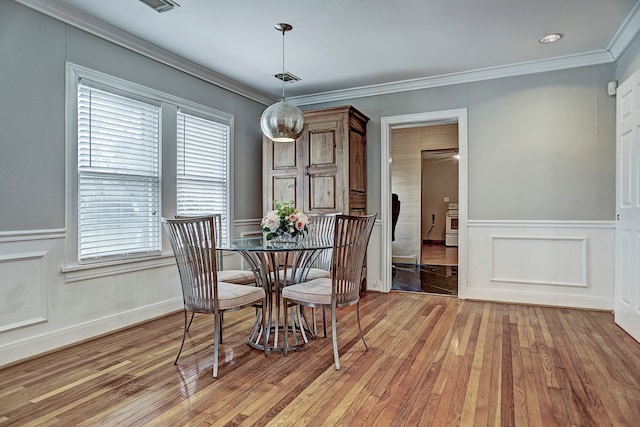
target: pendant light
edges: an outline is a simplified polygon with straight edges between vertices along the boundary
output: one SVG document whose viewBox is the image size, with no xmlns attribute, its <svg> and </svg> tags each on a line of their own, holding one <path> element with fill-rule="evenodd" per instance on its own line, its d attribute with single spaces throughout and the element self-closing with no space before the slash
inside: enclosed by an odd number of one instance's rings
<svg viewBox="0 0 640 427">
<path fill-rule="evenodd" d="M 279 23 L 275 25 L 275 29 L 282 32 L 283 39 L 282 72 L 282 100 L 265 109 L 261 117 L 260 122 L 261 128 L 264 135 L 275 142 L 292 142 L 301 135 L 304 123 L 304 116 L 301 110 L 292 104 L 285 101 L 284 76 L 285 76 L 284 57 L 284 39 L 285 33 L 294 27 L 286 23 Z"/>
</svg>

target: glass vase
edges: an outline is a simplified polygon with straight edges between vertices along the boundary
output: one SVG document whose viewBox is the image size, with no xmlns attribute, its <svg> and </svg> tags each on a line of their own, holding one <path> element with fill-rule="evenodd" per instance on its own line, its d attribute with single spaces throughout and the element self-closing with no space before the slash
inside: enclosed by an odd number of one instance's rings
<svg viewBox="0 0 640 427">
<path fill-rule="evenodd" d="M 289 233 L 281 233 L 276 235 L 270 240 L 266 243 L 273 246 L 284 246 L 296 244 L 300 240 L 300 235 L 293 235 Z"/>
</svg>

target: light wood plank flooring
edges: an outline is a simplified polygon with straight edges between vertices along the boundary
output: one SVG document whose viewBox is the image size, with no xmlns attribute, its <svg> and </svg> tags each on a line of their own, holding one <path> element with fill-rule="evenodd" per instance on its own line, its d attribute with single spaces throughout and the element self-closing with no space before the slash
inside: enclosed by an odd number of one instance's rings
<svg viewBox="0 0 640 427">
<path fill-rule="evenodd" d="M 393 292 L 389 294 L 368 293 L 361 302 L 362 324 L 370 349 L 367 353 L 358 337 L 354 306 L 340 311 L 338 331 L 342 370 L 334 371 L 331 339 L 319 338 L 285 358 L 278 352 L 268 356 L 244 344 L 252 321 L 252 310 L 226 313 L 219 379 L 212 379 L 212 322 L 210 316 L 196 316 L 178 366 L 172 364 L 181 339 L 182 313 L 178 313 L 0 370 L 0 425 L 70 425 L 239 426 L 267 425 L 458 426 L 637 426 L 640 419 L 640 345 L 613 324 L 612 313 L 457 300 L 449 297 Z"/>
<path fill-rule="evenodd" d="M 422 264 L 435 265 L 458 265 L 458 246 L 446 246 L 443 244 L 423 244 L 422 248 L 421 261 Z"/>
</svg>

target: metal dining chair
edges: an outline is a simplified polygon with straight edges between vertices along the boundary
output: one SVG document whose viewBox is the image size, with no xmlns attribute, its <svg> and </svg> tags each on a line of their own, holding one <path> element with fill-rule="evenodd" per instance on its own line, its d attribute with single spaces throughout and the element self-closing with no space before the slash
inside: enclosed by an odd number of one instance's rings
<svg viewBox="0 0 640 427">
<path fill-rule="evenodd" d="M 262 287 L 239 285 L 218 280 L 218 274 L 216 254 L 216 230 L 214 216 L 176 219 L 161 218 L 166 230 L 176 259 L 181 283 L 184 305 L 184 324 L 182 341 L 174 365 L 178 362 L 191 321 L 187 322 L 187 313 L 194 313 L 214 314 L 214 344 L 213 377 L 218 377 L 218 350 L 221 339 L 221 321 L 222 313 L 247 307 L 253 307 L 258 303 L 265 321 L 266 294 Z M 269 349 L 265 347 L 265 356 Z"/>
<path fill-rule="evenodd" d="M 320 278 L 285 287 L 282 291 L 282 296 L 284 304 L 284 329 L 288 328 L 288 307 L 296 305 L 327 308 L 331 308 L 331 324 L 334 359 L 336 370 L 340 369 L 337 340 L 336 321 L 336 312 L 338 308 L 356 304 L 356 314 L 360 336 L 367 351 L 368 347 L 360 326 L 359 303 L 363 268 L 368 244 L 375 221 L 377 215 L 359 216 L 336 215 L 331 270 L 331 278 Z M 287 356 L 287 335 L 284 334 L 284 356 Z"/>
</svg>

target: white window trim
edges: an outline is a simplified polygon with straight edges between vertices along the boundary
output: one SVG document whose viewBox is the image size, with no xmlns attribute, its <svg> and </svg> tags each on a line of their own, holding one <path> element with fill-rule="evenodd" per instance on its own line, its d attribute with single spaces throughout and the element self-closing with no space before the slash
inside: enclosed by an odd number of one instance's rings
<svg viewBox="0 0 640 427">
<path fill-rule="evenodd" d="M 77 192 L 77 84 L 80 78 L 94 81 L 164 103 L 171 104 L 174 108 L 162 108 L 166 111 L 174 111 L 178 108 L 194 111 L 210 119 L 227 125 L 230 127 L 227 171 L 228 199 L 227 217 L 229 230 L 233 230 L 234 209 L 233 190 L 234 186 L 232 169 L 234 154 L 234 116 L 196 103 L 72 63 L 66 61 L 65 68 L 66 83 L 65 92 L 65 227 L 66 232 L 65 257 L 65 265 L 61 270 L 66 273 L 82 272 L 83 280 L 122 272 L 122 264 L 129 265 L 124 271 L 129 272 L 149 268 L 149 260 L 162 259 L 162 263 L 152 263 L 155 267 L 174 263 L 170 247 L 164 237 L 161 254 L 133 259 L 125 259 L 89 265 L 78 263 Z M 172 173 L 165 173 L 169 163 L 163 160 L 167 155 L 166 150 L 175 150 L 175 136 L 164 130 L 160 140 L 161 173 L 161 202 L 162 216 L 169 217 L 175 214 L 175 204 L 168 206 L 171 200 L 175 201 L 175 168 Z M 164 197 L 168 188 L 173 190 L 173 197 Z M 168 146 L 165 142 L 167 138 L 173 138 L 174 144 Z M 94 276 L 86 270 L 100 270 Z M 164 113 L 160 121 L 166 120 Z M 168 182 L 173 178 L 173 182 Z"/>
</svg>

